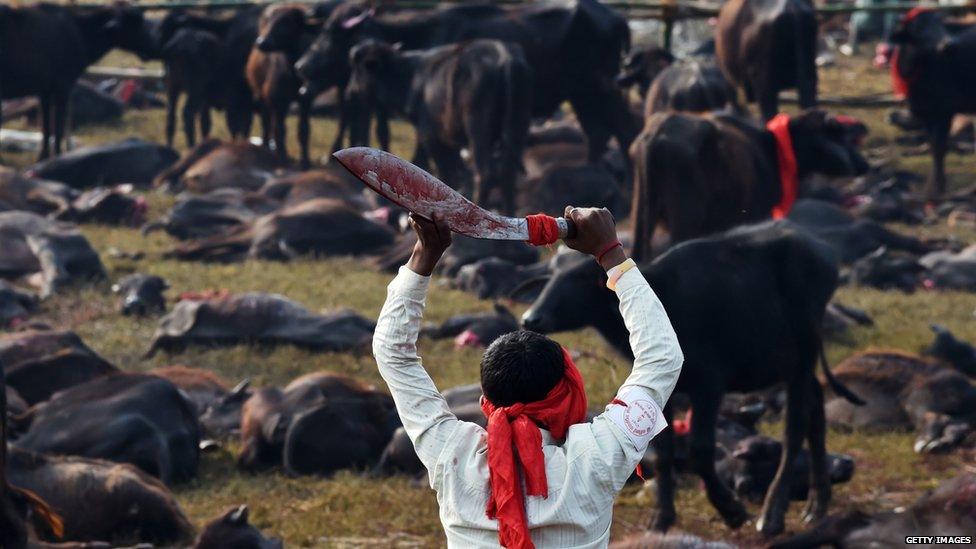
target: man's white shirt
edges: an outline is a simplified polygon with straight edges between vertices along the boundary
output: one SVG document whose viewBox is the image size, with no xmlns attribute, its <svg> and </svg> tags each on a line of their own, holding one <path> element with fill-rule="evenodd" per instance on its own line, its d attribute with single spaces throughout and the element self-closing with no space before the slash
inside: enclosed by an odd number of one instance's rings
<svg viewBox="0 0 976 549">
<path fill-rule="evenodd" d="M 604 412 L 589 422 L 571 426 L 564 441 L 555 441 L 547 431 L 542 430 L 549 498 L 526 496 L 526 515 L 534 544 L 538 547 L 605 547 L 609 541 L 614 498 L 640 461 L 650 440 L 667 426 L 661 409 L 675 387 L 683 360 L 678 341 L 661 303 L 637 268 L 629 270 L 622 276 L 615 287 L 635 358 L 633 370 Z M 485 511 L 489 492 L 486 431 L 475 423 L 458 421 L 424 369 L 416 347 L 429 280 L 403 266 L 388 288 L 388 297 L 378 320 L 372 347 L 381 375 L 388 385 L 404 427 L 428 473 L 431 487 L 435 490 L 449 547 L 498 547 L 497 521 L 488 518 Z"/>
</svg>

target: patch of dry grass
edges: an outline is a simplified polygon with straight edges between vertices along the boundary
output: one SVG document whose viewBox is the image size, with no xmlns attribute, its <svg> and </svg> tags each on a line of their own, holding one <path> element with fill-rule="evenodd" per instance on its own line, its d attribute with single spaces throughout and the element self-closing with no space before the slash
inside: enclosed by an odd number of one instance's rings
<svg viewBox="0 0 976 549">
<path fill-rule="evenodd" d="M 205 457 L 199 478 L 175 490 L 182 505 L 199 525 L 232 504 L 249 503 L 254 524 L 296 546 L 435 546 L 443 543 L 434 495 L 424 483 L 402 478 L 376 480 L 351 472 L 328 479 L 289 478 L 278 472 L 248 475 L 234 469 L 233 446 Z M 232 291 L 278 292 L 315 310 L 349 307 L 371 318 L 378 313 L 390 275 L 373 272 L 351 259 L 307 260 L 285 263 L 251 261 L 226 266 L 163 260 L 160 255 L 172 242 L 163 234 L 144 237 L 132 229 L 85 226 L 84 231 L 102 254 L 112 280 L 135 271 L 161 275 L 172 284 L 171 296 L 186 290 L 226 288 Z M 250 348 L 192 349 L 180 355 L 142 360 L 157 320 L 123 318 L 117 311 L 117 300 L 105 284 L 55 297 L 43 304 L 41 318 L 78 331 L 89 345 L 125 370 L 145 370 L 173 362 L 214 370 L 231 382 L 250 376 L 256 385 L 282 384 L 303 373 L 326 369 L 345 372 L 373 383 L 381 383 L 371 356 L 312 352 L 286 347 L 271 349 Z M 959 473 L 971 455 L 924 457 L 913 454 L 911 433 L 831 433 L 829 450 L 855 455 L 858 468 L 852 482 L 835 489 L 834 508 L 885 509 L 908 503 L 941 480 Z M 927 324 L 938 321 L 969 341 L 976 341 L 976 298 L 973 294 L 921 292 L 913 295 L 843 287 L 838 296 L 844 303 L 865 309 L 876 319 L 875 327 L 853 329 L 847 337 L 829 344 L 828 353 L 832 363 L 868 346 L 921 350 L 931 339 Z M 556 335 L 561 344 L 587 353 L 579 362 L 592 403 L 606 402 L 628 373 L 629 365 L 617 357 L 592 331 Z M 751 524 L 737 532 L 727 530 L 708 503 L 697 479 L 685 477 L 678 497 L 679 527 L 704 536 L 752 545 L 760 543 Z M 478 351 L 454 349 L 451 342 L 422 341 L 422 353 L 432 377 L 441 388 L 477 381 Z M 858 58 L 821 71 L 821 92 L 836 95 L 882 91 L 888 86 L 884 75 L 869 68 L 867 58 Z M 74 135 L 83 143 L 101 143 L 134 135 L 157 141 L 162 140 L 162 111 L 128 112 L 121 123 L 81 128 Z M 857 109 L 850 112 L 866 121 L 873 132 L 868 144 L 879 158 L 921 174 L 928 169 L 928 157 L 907 157 L 892 141 L 896 131 L 884 123 L 882 109 Z M 614 537 L 641 530 L 650 520 L 654 500 L 639 486 L 626 487 L 615 507 Z M 490 304 L 439 285 L 432 293 L 427 318 L 436 322 L 454 314 L 488 309 Z M 312 141 L 314 156 L 324 155 L 335 130 L 334 120 L 314 119 Z M 950 155 L 948 169 L 953 185 L 971 182 L 974 158 Z M 394 124 L 394 153 L 410 155 L 414 133 L 401 122 Z M 172 203 L 172 198 L 151 192 L 151 215 L 159 215 Z M 109 258 L 106 250 L 145 251 L 145 258 L 137 261 Z M 102 64 L 133 66 L 137 64 L 130 56 L 113 53 Z M 22 166 L 30 163 L 32 155 L 5 155 L 4 160 Z M 941 226 L 928 228 L 900 227 L 944 236 L 952 232 Z M 793 505 L 788 528 L 797 531 L 800 505 Z M 221 117 L 214 123 L 217 136 L 226 135 Z M 973 232 L 955 232 L 962 240 L 973 240 Z"/>
</svg>

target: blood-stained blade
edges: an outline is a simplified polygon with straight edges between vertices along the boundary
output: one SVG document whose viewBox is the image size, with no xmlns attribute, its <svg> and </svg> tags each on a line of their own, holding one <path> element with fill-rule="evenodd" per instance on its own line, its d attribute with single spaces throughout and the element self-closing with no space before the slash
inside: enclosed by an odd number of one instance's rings
<svg viewBox="0 0 976 549">
<path fill-rule="evenodd" d="M 526 219 L 506 217 L 484 210 L 438 179 L 424 170 L 388 152 L 366 147 L 352 147 L 333 153 L 334 158 L 352 174 L 377 193 L 404 208 L 428 219 L 436 212 L 453 231 L 471 237 L 484 239 L 525 241 L 530 239 Z"/>
</svg>

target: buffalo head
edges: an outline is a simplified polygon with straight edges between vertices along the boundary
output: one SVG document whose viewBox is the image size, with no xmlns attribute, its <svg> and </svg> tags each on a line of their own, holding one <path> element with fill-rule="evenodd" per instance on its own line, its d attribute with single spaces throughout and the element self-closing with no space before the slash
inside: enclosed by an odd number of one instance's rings
<svg viewBox="0 0 976 549">
<path fill-rule="evenodd" d="M 104 25 L 102 30 L 107 38 L 117 47 L 135 53 L 143 60 L 156 58 L 160 55 L 158 44 L 151 25 L 144 17 L 142 10 L 124 3 L 119 3 L 112 7 L 111 15 Z"/>
<path fill-rule="evenodd" d="M 336 85 L 345 85 L 350 75 L 349 58 L 350 50 L 358 43 L 372 34 L 372 24 L 373 10 L 353 3 L 346 3 L 337 7 L 329 16 L 319 34 L 305 53 L 295 64 L 295 69 L 305 83 L 306 91 L 323 90 Z"/>
<path fill-rule="evenodd" d="M 797 163 L 798 172 L 801 177 L 813 173 L 817 173 L 832 177 L 845 177 L 863 175 L 870 167 L 858 150 L 857 145 L 866 132 L 866 127 L 854 119 L 847 117 L 833 117 L 820 110 L 808 110 L 790 119 L 789 128 Z"/>
</svg>

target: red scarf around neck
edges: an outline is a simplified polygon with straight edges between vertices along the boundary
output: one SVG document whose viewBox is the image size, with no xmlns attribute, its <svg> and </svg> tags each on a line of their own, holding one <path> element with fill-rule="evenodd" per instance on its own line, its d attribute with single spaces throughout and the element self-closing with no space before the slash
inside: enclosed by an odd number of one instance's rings
<svg viewBox="0 0 976 549">
<path fill-rule="evenodd" d="M 893 94 L 899 99 L 908 98 L 910 85 L 914 79 L 902 75 L 898 68 L 898 64 L 901 47 L 896 45 L 892 51 L 889 62 L 890 77 L 892 84 Z M 906 13 L 902 19 L 901 26 L 906 25 L 919 15 L 932 10 L 932 8 L 924 7 L 916 7 Z"/>
<path fill-rule="evenodd" d="M 564 348 L 565 375 L 542 400 L 529 403 L 519 403 L 506 407 L 497 407 L 483 396 L 481 400 L 481 407 L 488 420 L 487 437 L 490 490 L 486 511 L 488 518 L 499 520 L 499 543 L 504 547 L 515 549 L 535 548 L 530 536 L 525 510 L 524 499 L 526 495 L 548 498 L 548 488 L 540 427 L 546 428 L 555 439 L 564 439 L 570 426 L 585 421 L 587 402 L 582 376 L 567 352 Z M 525 480 L 525 495 L 521 491 L 520 476 Z M 516 466 L 516 451 L 521 468 L 521 476 Z"/>
<path fill-rule="evenodd" d="M 784 113 L 780 113 L 770 120 L 765 127 L 773 134 L 775 140 L 781 190 L 781 201 L 773 207 L 771 214 L 774 219 L 782 219 L 790 212 L 797 198 L 799 184 L 797 163 L 789 128 L 790 116 Z"/>
</svg>

